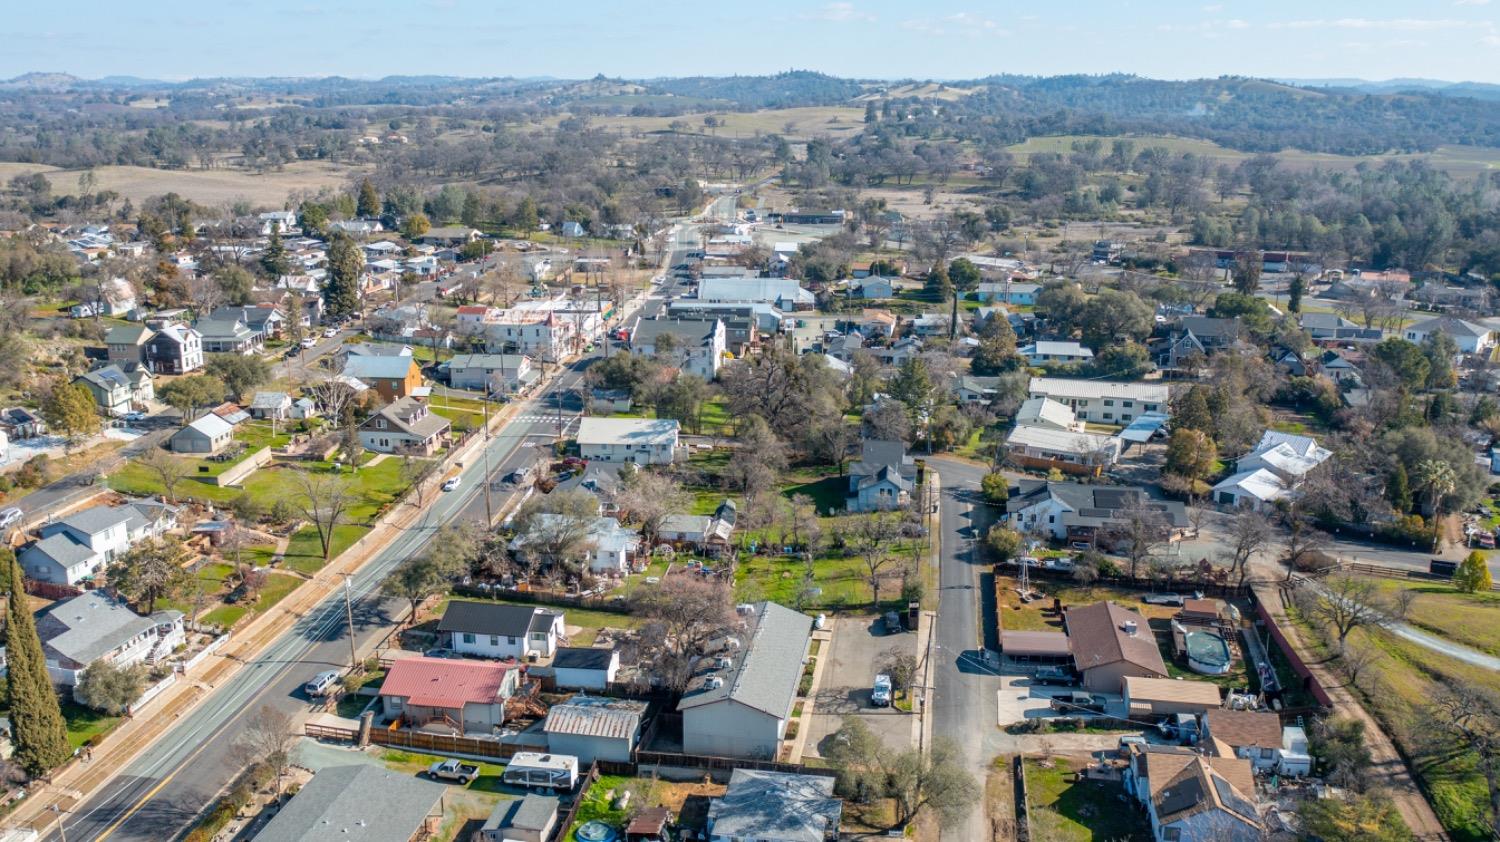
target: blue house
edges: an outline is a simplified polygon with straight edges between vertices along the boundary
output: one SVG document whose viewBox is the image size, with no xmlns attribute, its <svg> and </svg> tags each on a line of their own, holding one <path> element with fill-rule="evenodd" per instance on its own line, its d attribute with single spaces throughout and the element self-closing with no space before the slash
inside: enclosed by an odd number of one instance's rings
<svg viewBox="0 0 1500 842">
<path fill-rule="evenodd" d="M 904 444 L 898 441 L 865 440 L 862 445 L 861 460 L 850 467 L 847 507 L 850 512 L 885 511 L 901 507 L 909 501 L 915 488 L 917 471 L 913 458 L 906 453 Z"/>
</svg>

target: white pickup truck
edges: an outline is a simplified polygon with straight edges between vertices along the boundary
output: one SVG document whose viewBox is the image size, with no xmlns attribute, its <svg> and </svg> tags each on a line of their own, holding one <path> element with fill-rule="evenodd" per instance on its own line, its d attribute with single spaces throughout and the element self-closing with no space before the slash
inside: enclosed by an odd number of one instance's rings
<svg viewBox="0 0 1500 842">
<path fill-rule="evenodd" d="M 465 764 L 456 759 L 450 759 L 431 764 L 427 771 L 427 776 L 435 780 L 446 780 L 465 785 L 469 784 L 479 776 L 480 767 L 472 764 Z"/>
</svg>

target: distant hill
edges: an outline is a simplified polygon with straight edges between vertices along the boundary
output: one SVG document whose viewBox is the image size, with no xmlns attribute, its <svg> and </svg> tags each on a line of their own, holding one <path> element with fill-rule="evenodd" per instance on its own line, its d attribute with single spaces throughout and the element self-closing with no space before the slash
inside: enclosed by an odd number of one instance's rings
<svg viewBox="0 0 1500 842">
<path fill-rule="evenodd" d="M 82 80 L 67 73 L 51 72 L 29 72 L 0 83 L 0 89 L 64 90 L 77 86 Z"/>
<path fill-rule="evenodd" d="M 1456 82 L 1416 78 L 1403 78 L 1375 81 L 1351 78 L 1311 79 L 1288 78 L 1275 80 L 1286 84 L 1309 88 L 1323 88 L 1353 91 L 1370 94 L 1391 94 L 1405 92 L 1429 92 L 1447 96 L 1468 97 L 1483 99 L 1500 100 L 1500 85 L 1476 82 Z"/>
</svg>

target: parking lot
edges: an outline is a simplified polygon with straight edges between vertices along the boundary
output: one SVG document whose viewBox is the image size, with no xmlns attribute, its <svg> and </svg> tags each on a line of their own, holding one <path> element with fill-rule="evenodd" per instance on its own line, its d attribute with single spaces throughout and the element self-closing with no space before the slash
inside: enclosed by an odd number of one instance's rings
<svg viewBox="0 0 1500 842">
<path fill-rule="evenodd" d="M 874 677 L 889 660 L 887 653 L 893 649 L 917 656 L 917 636 L 914 632 L 888 633 L 880 619 L 873 616 L 830 620 L 832 638 L 820 649 L 819 658 L 824 661 L 822 678 L 814 700 L 815 708 L 810 718 L 806 754 L 821 756 L 822 743 L 839 728 L 845 715 L 857 715 L 893 749 L 906 749 L 912 745 L 914 717 L 893 707 L 872 707 L 870 698 Z"/>
</svg>

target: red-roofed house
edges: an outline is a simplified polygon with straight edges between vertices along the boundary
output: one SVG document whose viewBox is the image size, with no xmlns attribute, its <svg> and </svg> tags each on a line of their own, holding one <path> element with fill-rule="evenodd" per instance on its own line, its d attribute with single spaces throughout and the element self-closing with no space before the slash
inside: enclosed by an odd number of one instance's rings
<svg viewBox="0 0 1500 842">
<path fill-rule="evenodd" d="M 490 662 L 421 657 L 397 660 L 387 674 L 379 692 L 385 716 L 390 719 L 400 719 L 406 727 L 445 726 L 466 735 L 489 735 L 504 723 L 506 701 L 516 693 L 519 671 L 513 666 Z"/>
</svg>

